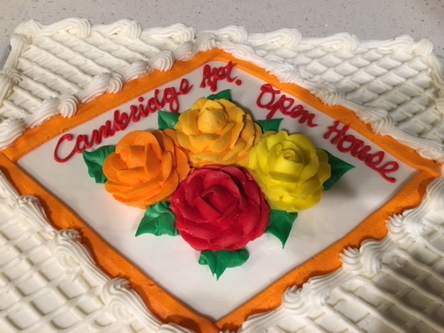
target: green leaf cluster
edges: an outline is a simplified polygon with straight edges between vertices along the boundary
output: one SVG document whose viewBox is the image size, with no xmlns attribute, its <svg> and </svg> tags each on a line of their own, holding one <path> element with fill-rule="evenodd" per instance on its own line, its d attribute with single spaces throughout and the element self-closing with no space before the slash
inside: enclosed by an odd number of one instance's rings
<svg viewBox="0 0 444 333">
<path fill-rule="evenodd" d="M 177 229 L 175 227 L 175 214 L 171 211 L 169 202 L 163 201 L 151 206 L 146 210 L 144 215 L 140 223 L 136 232 L 136 236 L 138 236 L 145 233 L 149 233 L 157 236 L 166 235 L 175 236 L 179 234 Z"/>
<path fill-rule="evenodd" d="M 199 264 L 209 266 L 210 269 L 213 275 L 215 275 L 217 279 L 222 275 L 227 268 L 231 268 L 239 266 L 245 263 L 249 257 L 249 252 L 244 248 L 236 251 L 224 251 L 226 250 L 218 251 L 202 251 L 199 260 Z"/>
<path fill-rule="evenodd" d="M 96 180 L 94 182 L 104 184 L 107 180 L 107 179 L 102 170 L 104 161 L 111 153 L 115 152 L 115 148 L 114 144 L 109 146 L 103 146 L 91 152 L 83 151 L 82 154 L 90 176 Z"/>
</svg>

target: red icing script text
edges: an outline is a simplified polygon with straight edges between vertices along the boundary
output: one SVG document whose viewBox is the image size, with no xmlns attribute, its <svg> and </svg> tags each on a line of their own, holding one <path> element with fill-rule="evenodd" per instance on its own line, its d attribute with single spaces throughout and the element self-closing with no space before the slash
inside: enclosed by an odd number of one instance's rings
<svg viewBox="0 0 444 333">
<path fill-rule="evenodd" d="M 66 134 L 60 137 L 56 145 L 54 152 L 54 158 L 57 162 L 62 163 L 66 162 L 77 153 L 82 153 L 83 151 L 101 143 L 103 139 L 113 136 L 117 132 L 125 130 L 131 122 L 135 123 L 168 105 L 170 112 L 177 113 L 180 109 L 179 96 L 188 94 L 193 86 L 187 79 L 182 79 L 178 89 L 171 87 L 165 88 L 162 93 L 157 88 L 154 92 L 154 96 L 150 98 L 144 103 L 145 99 L 141 97 L 138 98 L 139 105 L 132 105 L 129 107 L 130 113 L 114 110 L 113 120 L 108 120 L 102 125 L 98 129 L 94 129 L 90 134 L 81 134 L 76 137 L 72 134 Z M 75 141 L 71 150 L 66 156 L 61 156 L 60 152 L 62 145 Z"/>
<path fill-rule="evenodd" d="M 238 86 L 242 85 L 242 81 L 236 77 L 231 76 L 233 68 L 236 67 L 234 63 L 230 61 L 226 66 L 216 67 L 212 68 L 210 65 L 206 64 L 203 68 L 203 74 L 201 83 L 199 88 L 206 88 L 208 85 L 213 93 L 217 91 L 218 81 L 225 80 L 230 83 L 234 82 Z"/>
<path fill-rule="evenodd" d="M 340 152 L 345 153 L 349 153 L 354 157 L 364 162 L 368 166 L 379 173 L 383 178 L 392 183 L 396 183 L 396 178 L 387 175 L 394 172 L 399 169 L 399 164 L 394 161 L 384 162 L 385 154 L 383 151 L 371 152 L 372 148 L 364 143 L 365 142 L 348 133 L 347 132 L 350 126 L 344 125 L 340 129 L 339 127 L 341 123 L 339 121 L 335 121 L 333 125 L 328 127 L 328 131 L 324 136 L 325 139 L 329 139 L 333 135 L 330 142 L 335 145 Z"/>
<path fill-rule="evenodd" d="M 256 101 L 258 107 L 268 110 L 270 112 L 266 115 L 266 119 L 271 119 L 278 111 L 284 115 L 290 116 L 292 118 L 299 118 L 299 123 L 306 123 L 310 127 L 315 127 L 319 125 L 314 122 L 315 115 L 307 110 L 300 104 L 295 105 L 295 99 L 288 97 L 284 94 L 280 95 L 281 91 L 275 88 L 269 84 L 263 84 L 260 89 L 260 93 Z"/>
</svg>

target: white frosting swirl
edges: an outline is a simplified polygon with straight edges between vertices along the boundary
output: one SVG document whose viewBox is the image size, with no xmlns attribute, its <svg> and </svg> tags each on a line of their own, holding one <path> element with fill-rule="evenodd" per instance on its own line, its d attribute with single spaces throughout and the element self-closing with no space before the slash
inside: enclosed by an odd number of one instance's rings
<svg viewBox="0 0 444 333">
<path fill-rule="evenodd" d="M 301 76 L 299 71 L 297 68 L 293 68 L 291 69 L 284 69 L 278 73 L 279 77 L 283 80 L 286 80 L 283 82 L 292 83 L 300 82 L 300 81 Z M 302 85 L 300 86 L 305 86 L 305 84 L 299 83 Z"/>
<path fill-rule="evenodd" d="M 117 35 L 125 37 L 130 40 L 134 40 L 139 39 L 142 33 L 142 26 L 137 21 L 127 20 L 124 19 L 108 25 L 98 25 L 93 28 L 93 30 L 101 33 L 105 35 Z"/>
<path fill-rule="evenodd" d="M 123 76 L 125 82 L 128 82 L 132 80 L 140 78 L 144 76 L 150 72 L 150 66 L 148 62 L 142 60 L 138 60 L 131 64 L 127 69 Z"/>
<path fill-rule="evenodd" d="M 77 109 L 78 102 L 76 97 L 71 95 L 61 95 L 57 98 L 49 98 L 43 101 L 41 105 L 31 114 L 24 118 L 25 123 L 27 128 L 33 128 L 38 126 L 55 116 L 59 114 L 66 118 L 72 117 L 76 113 Z"/>
<path fill-rule="evenodd" d="M 43 25 L 33 20 L 29 20 L 29 21 L 22 23 L 15 28 L 15 34 L 25 35 L 31 37 L 29 38 L 34 38 L 41 30 L 43 26 Z"/>
<path fill-rule="evenodd" d="M 288 289 L 283 295 L 283 302 L 282 307 L 291 312 L 297 315 L 303 315 L 307 313 L 311 310 L 311 305 L 306 297 L 306 293 L 302 293 L 302 289 L 300 289 L 295 286 Z"/>
<path fill-rule="evenodd" d="M 66 31 L 77 36 L 82 39 L 86 39 L 91 35 L 92 29 L 92 25 L 87 19 L 71 18 L 66 19 L 53 24 L 45 27 L 40 24 L 40 29 L 39 34 L 44 35 L 50 35 L 54 33 L 62 31 Z"/>
<path fill-rule="evenodd" d="M 289 47 L 292 48 L 298 45 L 301 41 L 302 37 L 299 31 L 295 29 L 281 29 L 276 31 L 268 33 L 262 34 L 250 34 L 248 38 L 248 44 L 253 45 L 251 46 L 262 48 L 267 45 L 267 49 L 272 48 L 272 49 L 283 48 Z"/>
<path fill-rule="evenodd" d="M 231 42 L 231 43 L 240 44 L 246 43 L 248 38 L 248 33 L 244 27 L 237 26 L 231 25 L 232 26 L 227 26 L 223 28 L 216 31 L 207 31 L 208 33 L 212 33 L 216 36 L 221 40 L 225 40 Z"/>
<path fill-rule="evenodd" d="M 396 241 L 401 242 L 405 237 L 405 227 L 403 217 L 400 215 L 394 215 L 388 220 L 387 224 L 387 228 L 391 235 Z"/>
<path fill-rule="evenodd" d="M 193 27 L 188 27 L 182 24 L 176 24 L 169 27 L 161 28 L 150 28 L 143 31 L 141 35 L 141 39 L 146 42 L 151 43 L 163 42 L 165 47 L 169 50 L 173 50 L 172 48 L 180 45 L 187 42 L 193 41 L 196 35 L 196 31 Z"/>
<path fill-rule="evenodd" d="M 25 118 L 24 119 L 27 128 L 33 128 L 40 125 L 54 116 L 58 114 L 58 108 L 59 102 L 57 98 L 50 98 L 43 101 L 39 108 Z"/>
<path fill-rule="evenodd" d="M 140 311 L 145 307 L 139 296 L 129 289 L 129 281 L 122 279 L 116 278 L 108 281 L 104 284 L 103 291 L 103 300 L 107 308 L 114 317 L 119 321 L 126 321 L 130 318 L 135 316 L 144 324 L 145 328 L 151 332 L 180 333 L 192 333 L 192 331 L 173 324 L 163 324 L 151 315 L 147 315 L 146 311 Z"/>
<path fill-rule="evenodd" d="M 0 149 L 6 148 L 14 143 L 16 139 L 20 137 L 24 133 L 26 129 L 22 120 L 18 119 L 13 119 L 0 119 Z"/>
<path fill-rule="evenodd" d="M 339 33 L 328 37 L 317 39 L 309 39 L 306 44 L 319 45 L 324 48 L 328 48 L 334 50 L 340 51 L 343 55 L 345 53 L 351 54 L 360 46 L 361 46 L 357 37 L 348 33 Z"/>
<path fill-rule="evenodd" d="M 196 38 L 195 44 L 198 51 L 208 51 L 216 47 L 216 40 L 217 38 L 215 34 L 210 32 L 206 32 L 208 33 L 200 33 Z"/>
<path fill-rule="evenodd" d="M 79 92 L 77 96 L 82 103 L 88 102 L 101 95 L 105 93 L 116 93 L 122 90 L 124 84 L 124 80 L 122 76 L 118 74 L 106 73 L 102 73 L 104 74 L 97 75 L 90 83 L 88 87 L 81 92 Z"/>
<path fill-rule="evenodd" d="M 390 118 L 387 111 L 381 108 L 361 106 L 351 102 L 344 101 L 343 105 L 355 111 L 358 117 L 363 121 L 370 124 L 376 132 L 375 128 L 379 128 L 380 133 L 382 133 L 384 126 L 390 127 Z"/>
<path fill-rule="evenodd" d="M 175 60 L 174 56 L 171 52 L 167 51 L 162 51 L 164 52 L 160 52 L 154 56 L 149 60 L 149 64 L 151 68 L 161 71 L 167 71 L 171 69 L 175 62 Z"/>
<path fill-rule="evenodd" d="M 387 116 L 387 117 L 375 119 L 376 120 L 371 121 L 370 125 L 375 133 L 378 134 L 384 135 L 393 131 L 395 124 L 394 120 L 389 116 Z"/>
<path fill-rule="evenodd" d="M 107 81 L 107 87 L 105 92 L 108 93 L 117 93 L 121 91 L 123 87 L 124 83 L 123 77 L 120 75 L 116 74 L 110 75 L 106 74 L 103 74 L 99 76 L 101 76 L 101 80 L 106 81 Z"/>
<path fill-rule="evenodd" d="M 16 208 L 14 213 L 15 218 L 19 220 L 23 223 L 26 223 L 34 229 L 32 230 L 44 230 L 45 234 L 41 237 L 48 239 L 52 239 L 56 232 L 48 223 L 45 212 L 38 199 L 32 196 L 22 196 L 17 199 Z"/>
<path fill-rule="evenodd" d="M 384 241 L 380 242 L 369 240 L 363 242 L 360 249 L 361 255 L 361 260 L 363 269 L 362 271 L 368 274 L 376 275 L 381 269 L 382 265 L 382 257 L 394 244 L 391 240 L 385 239 Z"/>
<path fill-rule="evenodd" d="M 107 281 L 103 288 L 103 300 L 113 316 L 120 320 L 127 320 L 131 316 L 130 309 L 133 307 L 129 304 L 128 299 L 122 297 L 123 294 L 129 296 L 130 302 L 134 301 L 134 294 L 129 292 L 129 283 L 127 280 L 116 278 Z"/>
<path fill-rule="evenodd" d="M 326 105 L 339 105 L 343 103 L 345 99 L 345 94 L 341 92 L 338 91 L 334 86 L 330 85 L 319 85 L 312 87 L 312 91 L 314 95 L 321 99 Z"/>
<path fill-rule="evenodd" d="M 351 272 L 355 273 L 359 272 L 362 268 L 361 257 L 360 251 L 358 249 L 352 248 L 345 248 L 343 252 L 340 257 L 340 259 L 343 265 L 343 268 Z"/>
<path fill-rule="evenodd" d="M 426 57 L 430 56 L 433 52 L 433 44 L 430 40 L 424 39 L 422 39 L 412 45 L 412 53 L 419 56 Z"/>
<path fill-rule="evenodd" d="M 444 161 L 444 146 L 440 144 L 440 147 L 429 147 L 428 144 L 430 142 L 423 143 L 422 141 L 418 140 L 418 144 L 419 148 L 416 149 L 419 155 L 427 159 L 434 160 L 438 162 L 439 163 L 443 163 Z"/>
<path fill-rule="evenodd" d="M 181 45 L 176 49 L 172 52 L 176 60 L 183 61 L 191 60 L 196 54 L 197 52 L 195 46 L 192 42 L 186 42 Z"/>
<path fill-rule="evenodd" d="M 402 35 L 390 40 L 382 41 L 365 41 L 360 43 L 360 47 L 367 49 L 377 48 L 384 51 L 388 51 L 407 52 L 411 51 L 411 46 L 415 43 L 412 37 L 407 35 Z M 410 49 L 405 49 L 409 47 Z"/>
<path fill-rule="evenodd" d="M 78 101 L 76 97 L 72 95 L 61 95 L 59 99 L 59 104 L 58 109 L 61 116 L 65 118 L 70 118 L 74 116 L 76 114 L 78 105 Z"/>
</svg>

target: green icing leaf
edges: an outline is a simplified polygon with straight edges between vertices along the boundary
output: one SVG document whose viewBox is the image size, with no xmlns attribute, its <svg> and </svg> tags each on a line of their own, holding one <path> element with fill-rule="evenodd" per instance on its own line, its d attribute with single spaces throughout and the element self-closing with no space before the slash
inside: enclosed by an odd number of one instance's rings
<svg viewBox="0 0 444 333">
<path fill-rule="evenodd" d="M 324 151 L 327 153 L 328 157 L 328 161 L 331 167 L 331 177 L 323 184 L 324 188 L 325 191 L 330 189 L 345 173 L 354 168 L 354 166 L 334 156 L 327 151 Z"/>
<path fill-rule="evenodd" d="M 276 118 L 278 119 L 273 119 L 259 120 L 255 122 L 261 127 L 263 132 L 270 131 L 279 131 L 279 129 L 281 122 L 284 119 L 280 118 Z"/>
<path fill-rule="evenodd" d="M 175 236 L 179 234 L 175 226 L 175 216 L 171 210 L 169 202 L 160 202 L 155 205 L 151 206 L 146 210 L 143 218 L 142 219 L 136 232 L 136 236 L 146 233 L 150 233 L 157 236 L 164 235 L 168 235 Z"/>
<path fill-rule="evenodd" d="M 204 265 L 208 265 L 213 275 L 216 275 L 217 280 L 221 276 L 226 269 L 239 266 L 245 263 L 249 257 L 249 252 L 244 248 L 236 251 L 228 251 L 224 250 L 220 251 L 205 251 L 201 252 L 199 260 L 199 264 Z"/>
<path fill-rule="evenodd" d="M 271 210 L 270 215 L 270 219 L 268 227 L 266 231 L 268 233 L 270 233 L 278 238 L 281 241 L 283 249 L 288 238 L 294 222 L 298 215 L 298 213 L 290 213 L 280 210 Z"/>
<path fill-rule="evenodd" d="M 228 89 L 219 92 L 215 94 L 209 95 L 207 98 L 207 99 L 212 100 L 224 99 L 230 101 L 232 101 L 231 92 L 232 91 Z"/>
<path fill-rule="evenodd" d="M 174 127 L 178 121 L 178 119 L 180 115 L 180 113 L 174 113 L 161 110 L 159 110 L 158 113 L 158 126 L 160 130 L 170 129 L 174 129 Z"/>
<path fill-rule="evenodd" d="M 99 148 L 92 152 L 83 151 L 82 155 L 86 165 L 88 169 L 88 174 L 93 178 L 94 178 L 96 183 L 106 183 L 107 179 L 102 170 L 103 164 L 105 160 L 111 153 L 115 151 L 115 147 L 113 144 L 109 146 L 103 146 Z"/>
</svg>

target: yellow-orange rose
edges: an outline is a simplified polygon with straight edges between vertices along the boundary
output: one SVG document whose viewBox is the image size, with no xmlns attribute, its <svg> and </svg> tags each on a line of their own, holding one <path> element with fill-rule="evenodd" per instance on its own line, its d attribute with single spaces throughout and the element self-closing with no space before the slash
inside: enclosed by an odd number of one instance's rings
<svg viewBox="0 0 444 333">
<path fill-rule="evenodd" d="M 326 152 L 316 148 L 308 138 L 300 134 L 288 135 L 286 131 L 274 132 L 270 131 L 265 133 L 257 146 L 252 150 L 248 165 L 264 192 L 271 208 L 291 212 L 297 212 L 312 207 L 320 201 L 323 190 L 323 184 L 331 175 L 331 170 Z"/>
<path fill-rule="evenodd" d="M 103 165 L 103 171 L 108 180 L 104 183 L 106 190 L 112 194 L 114 198 L 128 205 L 145 209 L 149 206 L 165 200 L 169 200 L 172 194 L 181 182 L 189 173 L 190 169 L 189 161 L 186 153 L 178 144 L 174 130 L 168 129 L 164 131 L 157 130 L 152 132 L 138 131 L 132 132 L 123 137 L 116 147 L 115 153 L 109 155 Z"/>
<path fill-rule="evenodd" d="M 198 167 L 209 164 L 230 165 L 236 165 L 245 166 L 248 162 L 248 157 L 252 148 L 259 140 L 262 133 L 261 129 L 252 119 L 250 115 L 230 101 L 222 99 L 213 101 L 205 98 L 201 98 L 194 103 L 191 109 L 181 114 L 175 127 L 179 144 L 188 150 L 191 163 L 194 167 Z"/>
</svg>

